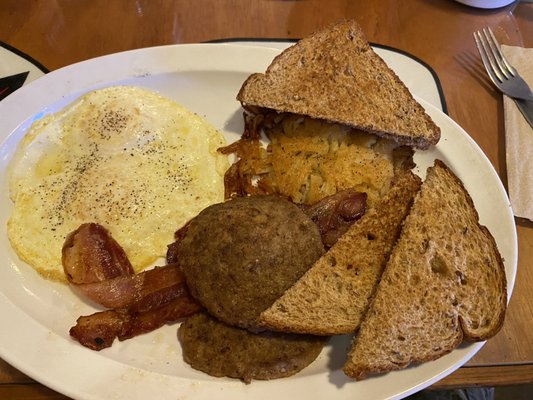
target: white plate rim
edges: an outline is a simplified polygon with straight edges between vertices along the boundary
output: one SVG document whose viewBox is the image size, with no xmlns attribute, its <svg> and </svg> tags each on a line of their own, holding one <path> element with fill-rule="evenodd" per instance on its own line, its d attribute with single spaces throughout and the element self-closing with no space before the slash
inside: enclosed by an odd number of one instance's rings
<svg viewBox="0 0 533 400">
<path fill-rule="evenodd" d="M 210 398 L 215 395 L 220 398 L 253 396 L 259 398 L 275 396 L 288 398 L 306 392 L 315 397 L 347 398 L 362 394 L 375 394 L 375 398 L 400 398 L 426 387 L 457 369 L 472 357 L 484 344 L 478 343 L 465 346 L 436 361 L 360 382 L 340 386 L 329 382 L 336 377 L 322 377 L 318 380 L 300 376 L 269 382 L 257 382 L 245 386 L 239 382 L 219 379 L 196 381 L 190 379 L 160 375 L 147 370 L 140 370 L 106 358 L 72 343 L 65 344 L 61 337 L 51 347 L 50 336 L 56 335 L 21 311 L 4 293 L 0 293 L 0 314 L 10 316 L 10 328 L 0 331 L 0 355 L 9 363 L 45 385 L 74 398 L 95 399 L 114 397 L 143 398 L 154 393 L 152 389 L 157 388 L 159 398 L 189 397 L 194 398 Z M 212 60 L 208 69 L 218 71 L 262 72 L 277 53 L 275 49 L 227 44 L 200 44 L 163 46 L 118 53 L 78 63 L 52 72 L 20 89 L 0 102 L 0 139 L 2 143 L 0 159 L 5 166 L 11 155 L 4 144 L 8 136 L 41 112 L 47 112 L 50 102 L 58 102 L 74 93 L 109 85 L 126 77 L 136 77 L 179 70 L 188 71 L 203 68 L 206 55 Z M 517 254 L 516 228 L 505 190 L 490 162 L 477 145 L 458 125 L 433 106 L 419 99 L 428 112 L 443 129 L 443 138 L 437 147 L 447 152 L 456 145 L 451 141 L 458 140 L 470 151 L 478 164 L 482 166 L 483 176 L 488 177 L 495 186 L 496 195 L 509 240 L 505 245 L 507 252 L 506 262 L 509 297 L 512 291 L 516 274 Z M 391 383 L 391 376 L 393 381 L 407 382 L 395 390 L 379 389 Z M 432 157 L 431 153 L 422 153 L 419 159 L 423 162 Z M 451 165 L 452 169 L 462 178 L 461 166 Z M 167 63 L 169 55 L 174 57 Z M 175 56 L 183 56 L 176 61 Z M 49 366 L 52 359 L 54 367 Z"/>
</svg>

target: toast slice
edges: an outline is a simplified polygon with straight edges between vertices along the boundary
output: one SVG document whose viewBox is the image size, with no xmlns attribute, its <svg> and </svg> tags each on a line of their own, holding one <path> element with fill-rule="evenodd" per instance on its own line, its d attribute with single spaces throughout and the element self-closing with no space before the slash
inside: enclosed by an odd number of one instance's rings
<svg viewBox="0 0 533 400">
<path fill-rule="evenodd" d="M 342 236 L 332 248 L 323 256 L 290 288 L 269 308 L 260 315 L 260 325 L 273 330 L 298 333 L 309 333 L 317 335 L 328 335 L 352 333 L 357 329 L 367 308 L 369 300 L 382 272 L 392 248 L 400 233 L 402 221 L 408 213 L 414 197 L 420 186 L 420 178 L 408 171 L 397 176 L 389 192 Z"/>
<path fill-rule="evenodd" d="M 274 109 L 278 112 L 287 112 L 343 124 L 394 140 L 401 144 L 424 149 L 437 143 L 440 137 L 440 130 L 398 77 L 372 49 L 368 43 L 359 25 L 353 20 L 347 20 L 332 25 L 303 39 L 284 51 L 274 59 L 264 74 L 252 74 L 243 84 L 236 98 L 249 110 L 260 108 Z"/>
<path fill-rule="evenodd" d="M 400 369 L 412 364 L 436 359 L 454 349 L 464 340 L 479 341 L 487 339 L 497 333 L 503 324 L 507 300 L 505 272 L 503 262 L 493 238 L 487 228 L 479 224 L 477 212 L 469 195 L 461 182 L 442 161 L 437 160 L 433 167 L 429 168 L 426 178 L 406 220 L 397 244 L 393 250 L 359 332 L 356 336 L 344 367 L 344 372 L 351 377 L 362 380 L 366 375 Z"/>
</svg>

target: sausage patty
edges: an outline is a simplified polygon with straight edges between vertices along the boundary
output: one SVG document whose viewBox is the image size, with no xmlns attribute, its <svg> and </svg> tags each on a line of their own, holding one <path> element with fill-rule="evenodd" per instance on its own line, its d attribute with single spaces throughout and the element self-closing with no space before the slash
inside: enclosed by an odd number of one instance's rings
<svg viewBox="0 0 533 400">
<path fill-rule="evenodd" d="M 184 360 L 194 368 L 216 377 L 228 377 L 241 379 L 248 384 L 253 379 L 265 380 L 290 376 L 298 372 L 313 362 L 320 353 L 328 338 L 309 335 L 301 335 L 267 332 L 255 334 L 243 329 L 232 327 L 222 323 L 205 313 L 198 313 L 188 318 L 180 327 L 178 333 L 183 353 Z"/>
<path fill-rule="evenodd" d="M 235 199 L 208 207 L 191 221 L 183 238 L 177 246 L 177 258 L 185 274 L 190 292 L 207 310 L 211 315 L 230 325 L 253 329 L 260 313 L 266 309 L 300 278 L 323 253 L 324 249 L 318 229 L 311 219 L 298 207 L 287 200 L 274 196 L 254 196 Z"/>
</svg>

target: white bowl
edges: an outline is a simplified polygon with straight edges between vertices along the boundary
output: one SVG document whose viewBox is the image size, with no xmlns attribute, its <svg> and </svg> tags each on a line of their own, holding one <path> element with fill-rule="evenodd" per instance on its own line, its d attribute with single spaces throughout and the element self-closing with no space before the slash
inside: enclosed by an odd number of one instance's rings
<svg viewBox="0 0 533 400">
<path fill-rule="evenodd" d="M 516 0 L 454 0 L 460 3 L 473 7 L 487 9 L 491 9 L 503 7 L 508 5 L 514 2 Z"/>
</svg>

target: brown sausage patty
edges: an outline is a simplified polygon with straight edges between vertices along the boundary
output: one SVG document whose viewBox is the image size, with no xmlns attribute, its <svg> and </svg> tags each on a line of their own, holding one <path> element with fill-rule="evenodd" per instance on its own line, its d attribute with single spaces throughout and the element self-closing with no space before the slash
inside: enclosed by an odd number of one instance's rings
<svg viewBox="0 0 533 400">
<path fill-rule="evenodd" d="M 184 237 L 177 246 L 177 259 L 184 272 L 190 292 L 207 310 L 213 316 L 230 325 L 253 329 L 260 313 L 266 309 L 303 275 L 324 252 L 319 231 L 313 221 L 291 202 L 274 196 L 252 196 L 232 200 L 214 205 L 205 209 L 191 221 Z"/>
<path fill-rule="evenodd" d="M 268 332 L 254 334 L 245 329 L 235 328 L 222 323 L 205 313 L 198 313 L 188 318 L 180 327 L 178 333 L 183 353 L 184 360 L 194 368 L 216 377 L 227 377 L 243 379 L 246 383 L 250 383 L 252 379 L 272 379 L 290 376 L 298 372 L 313 362 L 320 353 L 328 338 L 306 335 L 298 335 Z"/>
</svg>

